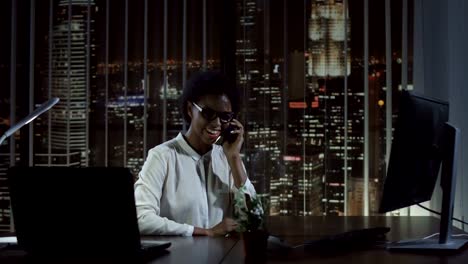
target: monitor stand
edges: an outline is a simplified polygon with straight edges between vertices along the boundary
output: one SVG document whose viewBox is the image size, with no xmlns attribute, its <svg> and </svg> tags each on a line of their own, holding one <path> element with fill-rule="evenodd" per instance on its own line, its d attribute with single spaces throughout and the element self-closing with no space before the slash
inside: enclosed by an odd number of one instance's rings
<svg viewBox="0 0 468 264">
<path fill-rule="evenodd" d="M 387 249 L 392 250 L 405 250 L 409 251 L 420 250 L 432 250 L 455 251 L 460 250 L 464 245 L 468 244 L 468 237 L 456 237 L 452 236 L 452 222 L 454 203 L 457 163 L 456 159 L 459 149 L 460 138 L 460 133 L 458 129 L 449 123 L 445 123 L 444 128 L 445 133 L 443 137 L 445 141 L 443 145 L 442 174 L 441 172 L 441 186 L 443 194 L 442 207 L 439 238 L 433 238 L 410 240 L 405 240 L 387 245 Z"/>
</svg>

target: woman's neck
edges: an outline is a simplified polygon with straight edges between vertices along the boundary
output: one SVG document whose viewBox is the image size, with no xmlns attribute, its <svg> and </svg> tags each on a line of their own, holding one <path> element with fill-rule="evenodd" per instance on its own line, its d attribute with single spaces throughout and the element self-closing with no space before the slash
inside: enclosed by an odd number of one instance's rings
<svg viewBox="0 0 468 264">
<path fill-rule="evenodd" d="M 187 142 L 198 154 L 203 155 L 210 151 L 212 149 L 212 145 L 207 145 L 202 142 L 201 142 L 199 138 L 197 138 L 195 134 L 191 132 L 190 128 L 186 133 L 185 132 L 184 138 Z"/>
</svg>

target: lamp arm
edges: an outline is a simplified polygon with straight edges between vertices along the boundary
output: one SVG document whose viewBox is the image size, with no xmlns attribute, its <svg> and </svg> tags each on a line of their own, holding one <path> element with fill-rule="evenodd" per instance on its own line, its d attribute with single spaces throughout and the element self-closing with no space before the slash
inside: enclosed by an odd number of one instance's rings
<svg viewBox="0 0 468 264">
<path fill-rule="evenodd" d="M 47 101 L 41 105 L 35 110 L 26 117 L 21 120 L 16 124 L 11 127 L 4 133 L 0 139 L 0 145 L 2 144 L 4 140 L 18 130 L 23 126 L 27 124 L 36 118 L 43 113 L 47 111 L 53 106 L 59 102 L 59 98 L 51 98 L 51 99 Z"/>
</svg>

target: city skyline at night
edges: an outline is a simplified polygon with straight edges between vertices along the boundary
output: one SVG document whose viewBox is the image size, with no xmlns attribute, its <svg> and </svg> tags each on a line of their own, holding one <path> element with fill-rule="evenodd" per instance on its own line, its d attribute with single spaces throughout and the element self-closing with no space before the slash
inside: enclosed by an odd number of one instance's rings
<svg viewBox="0 0 468 264">
<path fill-rule="evenodd" d="M 235 72 L 230 76 L 242 94 L 242 107 L 239 118 L 246 128 L 242 154 L 247 173 L 258 193 L 269 196 L 270 215 L 300 216 L 307 215 L 361 215 L 364 209 L 363 193 L 364 127 L 364 70 L 361 46 L 362 12 L 362 3 L 347 7 L 344 0 L 308 0 L 303 3 L 274 0 L 235 0 L 232 21 L 224 22 L 219 2 L 207 1 L 207 14 L 218 13 L 207 20 L 206 50 L 203 49 L 202 8 L 194 2 L 175 1 L 168 4 L 167 19 L 168 32 L 164 36 L 163 1 L 150 1 L 148 9 L 158 15 L 148 17 L 146 54 L 144 46 L 144 2 L 129 3 L 128 30 L 125 34 L 125 0 L 110 1 L 110 8 L 105 0 L 93 0 L 89 9 L 86 1 L 56 1 L 52 9 L 47 6 L 37 7 L 46 18 L 53 9 L 52 32 L 48 20 L 38 22 L 36 33 L 34 104 L 38 104 L 51 96 L 60 97 L 60 104 L 34 122 L 34 153 L 32 163 L 37 166 L 128 166 L 136 178 L 149 149 L 172 138 L 185 129 L 179 105 L 183 84 L 194 73 L 203 69 L 224 71 L 227 62 L 235 65 Z M 370 212 L 375 213 L 385 166 L 385 110 L 375 102 L 385 99 L 385 60 L 383 47 L 372 47 L 369 61 L 370 111 L 371 125 L 377 128 L 368 139 L 373 142 L 369 189 L 371 202 Z M 15 156 L 18 164 L 27 164 L 28 131 L 23 130 L 15 135 Z M 0 94 L 1 109 L 0 126 L 2 132 L 10 125 L 10 93 L 4 90 Z M 0 224 L 7 225 L 9 217 L 8 189 L 0 185 Z M 24 79 L 18 81 L 17 98 L 17 119 L 26 114 L 28 101 L 20 96 L 27 87 Z M 6 143 L 0 147 L 0 178 L 4 180 L 10 159 L 10 146 Z M 224 27 L 233 29 L 230 48 L 231 60 L 222 54 L 227 49 L 222 42 Z M 9 80 L 9 57 L 2 53 L 0 72 L 1 80 Z M 28 57 L 18 56 L 18 75 L 25 74 Z M 400 50 L 396 47 L 392 59 L 393 67 L 399 69 Z M 374 4 L 370 16 L 377 17 L 382 7 Z M 184 5 L 187 13 L 185 30 L 182 17 Z M 28 27 L 24 22 L 19 22 L 19 29 Z M 182 49 L 186 30 L 186 52 Z M 10 47 L 3 44 L 2 49 L 9 51 Z M 29 47 L 27 41 L 18 47 Z M 106 7 L 110 17 L 106 21 Z M 345 79 L 348 88 L 345 94 Z"/>
</svg>

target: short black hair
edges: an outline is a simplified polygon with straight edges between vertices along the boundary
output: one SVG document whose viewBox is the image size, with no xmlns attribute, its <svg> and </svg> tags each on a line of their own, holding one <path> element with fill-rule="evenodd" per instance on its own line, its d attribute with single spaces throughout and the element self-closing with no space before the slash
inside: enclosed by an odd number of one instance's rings
<svg viewBox="0 0 468 264">
<path fill-rule="evenodd" d="M 186 84 L 186 85 L 180 98 L 180 105 L 184 120 L 189 124 L 191 123 L 191 117 L 188 115 L 187 102 L 198 102 L 202 96 L 209 95 L 226 95 L 231 103 L 232 111 L 237 114 L 240 110 L 240 98 L 238 89 L 225 75 L 217 71 L 204 71 L 195 73 Z"/>
</svg>

